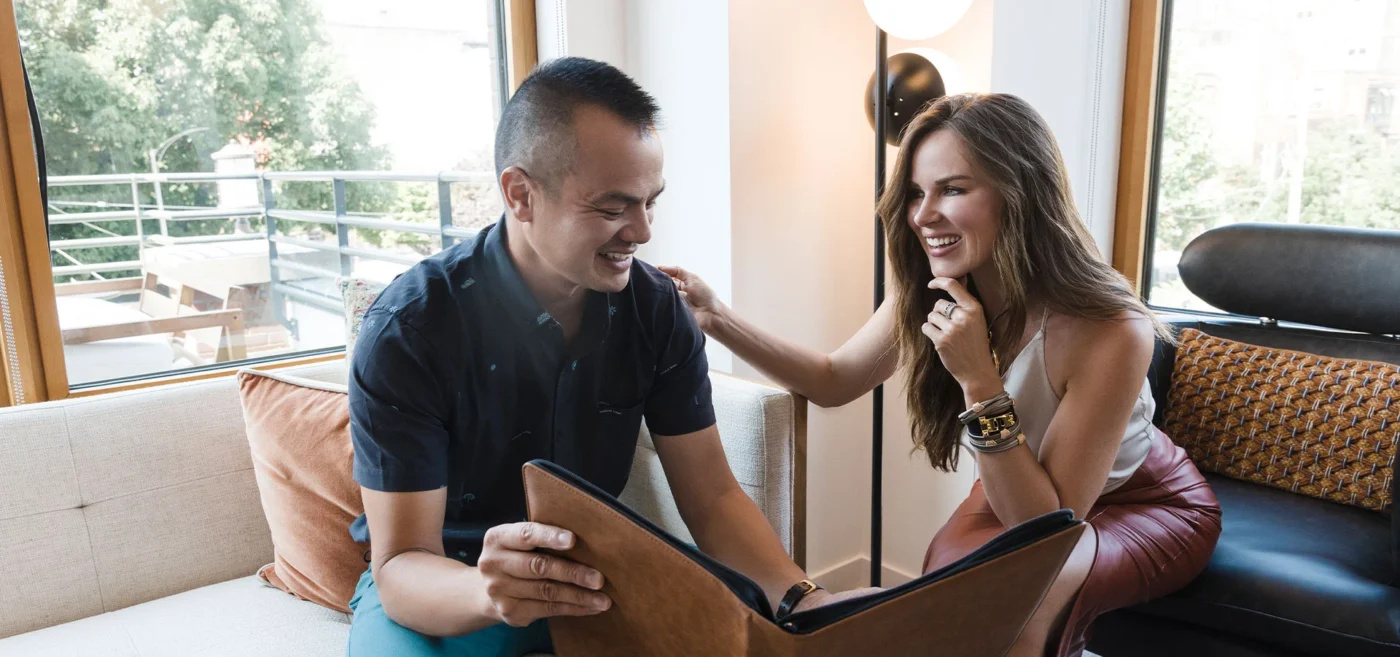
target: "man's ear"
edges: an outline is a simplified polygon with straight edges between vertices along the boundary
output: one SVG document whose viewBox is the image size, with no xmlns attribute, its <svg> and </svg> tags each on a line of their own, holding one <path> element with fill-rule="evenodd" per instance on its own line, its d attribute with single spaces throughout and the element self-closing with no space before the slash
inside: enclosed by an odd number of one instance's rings
<svg viewBox="0 0 1400 657">
<path fill-rule="evenodd" d="M 528 223 L 532 221 L 535 197 L 535 186 L 527 173 L 518 166 L 511 166 L 502 171 L 499 182 L 502 190 L 504 205 L 513 218 L 521 222 Z"/>
</svg>

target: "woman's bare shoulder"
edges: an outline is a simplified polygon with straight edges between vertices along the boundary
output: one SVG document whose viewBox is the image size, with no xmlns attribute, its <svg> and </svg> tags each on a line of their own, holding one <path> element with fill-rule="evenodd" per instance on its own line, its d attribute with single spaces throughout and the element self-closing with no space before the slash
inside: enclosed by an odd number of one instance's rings
<svg viewBox="0 0 1400 657">
<path fill-rule="evenodd" d="M 1052 335 L 1058 349 L 1075 360 L 1095 354 L 1110 352 L 1122 356 L 1133 354 L 1144 354 L 1150 358 L 1155 340 L 1155 325 L 1147 316 L 1135 311 L 1124 311 L 1112 319 L 1093 319 L 1060 314 L 1052 314 L 1047 325 L 1047 340 Z"/>
</svg>

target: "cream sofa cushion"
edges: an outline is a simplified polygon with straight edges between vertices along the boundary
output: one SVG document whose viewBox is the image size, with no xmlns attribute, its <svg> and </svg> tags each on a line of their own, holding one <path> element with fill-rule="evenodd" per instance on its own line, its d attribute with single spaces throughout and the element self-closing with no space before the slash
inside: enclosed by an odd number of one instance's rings
<svg viewBox="0 0 1400 657">
<path fill-rule="evenodd" d="M 296 598 L 273 588 L 255 576 L 246 576 L 66 624 L 0 640 L 0 657 L 110 656 L 115 657 L 184 657 L 194 655 L 209 657 L 344 657 L 349 633 L 349 616 Z"/>
<path fill-rule="evenodd" d="M 118 609 L 198 587 L 249 575 L 272 559 L 271 538 L 259 503 L 234 379 L 220 379 L 0 410 L 0 638 Z M 285 370 L 303 378 L 344 382 L 344 362 L 334 361 Z"/>
<path fill-rule="evenodd" d="M 729 465 L 740 486 L 755 502 L 773 527 L 786 550 L 802 565 L 805 560 L 805 537 L 794 518 L 805 518 L 805 401 L 787 392 L 762 384 L 712 372 L 711 377 L 717 424 Z M 627 486 L 620 497 L 622 501 L 682 540 L 694 542 L 676 508 L 652 437 L 643 425 Z"/>
<path fill-rule="evenodd" d="M 69 509 L 0 520 L 0 556 L 9 566 L 0 565 L 0 637 L 20 633 L 101 613 L 103 609 L 85 521 L 81 510 Z"/>
</svg>

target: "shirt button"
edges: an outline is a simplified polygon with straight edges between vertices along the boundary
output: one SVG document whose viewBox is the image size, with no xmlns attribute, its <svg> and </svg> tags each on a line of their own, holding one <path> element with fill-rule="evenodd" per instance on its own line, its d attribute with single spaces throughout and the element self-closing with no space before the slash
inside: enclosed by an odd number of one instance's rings
<svg viewBox="0 0 1400 657">
<path fill-rule="evenodd" d="M 463 500 L 467 502 L 471 502 L 475 500 L 474 494 L 468 493 L 463 496 Z"/>
<path fill-rule="evenodd" d="M 571 363 L 571 369 L 575 369 L 576 371 L 577 366 L 577 362 L 576 360 Z"/>
<path fill-rule="evenodd" d="M 464 559 L 468 557 L 468 553 L 465 551 L 460 551 L 457 553 L 459 558 L 463 558 Z"/>
</svg>

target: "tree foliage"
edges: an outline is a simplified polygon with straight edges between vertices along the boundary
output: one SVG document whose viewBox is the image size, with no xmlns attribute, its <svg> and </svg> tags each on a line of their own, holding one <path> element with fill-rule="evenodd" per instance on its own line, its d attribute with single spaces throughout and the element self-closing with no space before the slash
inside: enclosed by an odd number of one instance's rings
<svg viewBox="0 0 1400 657">
<path fill-rule="evenodd" d="M 162 157 L 163 171 L 212 171 L 210 154 L 232 141 L 253 147 L 261 169 L 288 171 L 317 170 L 384 170 L 390 165 L 388 152 L 371 141 L 374 112 L 356 84 L 337 69 L 332 49 L 320 29 L 321 17 L 309 0 L 20 0 L 17 5 L 19 35 L 40 116 L 49 175 L 149 172 L 148 152 L 173 135 L 191 128 L 209 129 L 172 144 Z M 279 186 L 278 207 L 331 210 L 332 196 L 329 183 L 298 183 Z M 167 206 L 213 206 L 214 184 L 165 184 L 163 194 Z M 57 195 L 131 204 L 130 187 L 110 186 L 103 188 L 62 188 Z M 350 203 L 367 210 L 387 210 L 393 198 L 380 190 L 347 185 Z M 209 234 L 233 230 L 230 221 L 171 223 L 172 234 Z M 53 227 L 54 239 L 97 236 L 101 232 L 76 225 Z M 100 228 L 130 234 L 134 226 L 113 222 Z M 117 249 L 135 253 L 135 247 L 114 247 L 103 259 L 123 259 Z M 141 188 L 142 203 L 151 203 L 151 186 Z"/>
<path fill-rule="evenodd" d="M 1157 191 L 1156 243 L 1159 251 L 1180 251 L 1192 238 L 1215 226 L 1241 222 L 1283 223 L 1288 221 L 1288 193 L 1296 162 L 1298 143 L 1278 144 L 1281 165 L 1273 172 L 1257 161 L 1250 166 L 1223 166 L 1215 155 L 1212 132 L 1202 110 L 1203 94 L 1199 82 L 1191 75 L 1171 76 L 1163 128 L 1160 170 Z M 1377 228 L 1400 229 L 1400 188 L 1393 182 L 1400 178 L 1400 150 L 1380 131 L 1357 120 L 1333 117 L 1313 119 L 1309 122 L 1303 162 L 1299 223 Z"/>
</svg>

